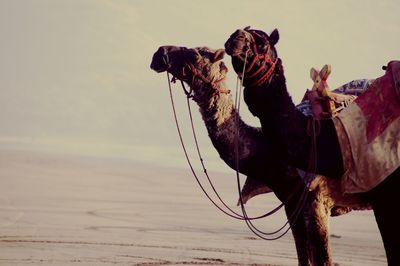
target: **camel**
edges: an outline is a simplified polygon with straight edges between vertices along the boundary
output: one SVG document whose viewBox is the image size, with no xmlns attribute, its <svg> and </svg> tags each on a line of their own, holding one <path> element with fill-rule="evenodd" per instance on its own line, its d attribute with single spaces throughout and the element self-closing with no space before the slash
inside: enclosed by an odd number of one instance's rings
<svg viewBox="0 0 400 266">
<path fill-rule="evenodd" d="M 273 150 L 285 161 L 294 166 L 304 170 L 308 170 L 310 157 L 316 152 L 316 162 L 312 167 L 315 172 L 338 180 L 344 175 L 344 163 L 341 148 L 335 126 L 335 119 L 322 119 L 317 125 L 319 133 L 315 138 L 310 137 L 309 125 L 313 124 L 311 119 L 297 110 L 287 90 L 282 61 L 278 56 L 275 46 L 280 38 L 277 28 L 269 35 L 262 31 L 248 28 L 236 30 L 229 38 L 225 44 L 226 52 L 230 55 L 235 72 L 241 76 L 247 55 L 245 75 L 243 81 L 244 87 L 244 99 L 251 113 L 259 118 L 262 130 L 267 139 L 275 139 Z M 396 206 L 396 193 L 400 184 L 400 168 L 397 168 L 383 181 L 370 190 L 362 193 L 371 203 L 384 245 L 388 265 L 400 265 L 400 254 L 398 250 L 400 246 L 400 230 L 398 226 L 400 219 L 397 214 L 393 214 L 392 206 Z"/>
<path fill-rule="evenodd" d="M 239 172 L 247 176 L 248 181 L 252 180 L 268 186 L 282 202 L 286 202 L 285 209 L 287 217 L 291 217 L 297 206 L 302 190 L 306 189 L 305 184 L 293 167 L 288 166 L 283 160 L 277 159 L 271 148 L 271 142 L 266 141 L 260 129 L 246 124 L 240 117 L 234 106 L 232 97 L 227 89 L 225 78 L 227 74 L 227 69 L 222 60 L 224 55 L 224 49 L 214 50 L 204 47 L 190 49 L 185 47 L 169 46 L 161 46 L 153 56 L 150 67 L 157 72 L 169 72 L 176 78 L 189 84 L 193 92 L 192 99 L 197 103 L 212 143 L 225 163 L 235 170 L 235 151 L 234 134 L 236 127 L 235 118 L 239 116 L 238 123 L 240 139 L 239 146 Z M 340 184 L 338 180 L 317 176 L 318 181 L 312 184 L 313 190 L 307 192 L 307 200 L 306 205 L 299 218 L 295 221 L 289 219 L 297 250 L 299 265 L 331 265 L 331 258 L 329 241 L 328 219 L 329 215 L 340 215 L 352 210 L 365 210 L 371 208 L 368 202 L 359 195 L 349 195 L 343 196 L 339 191 Z"/>
</svg>

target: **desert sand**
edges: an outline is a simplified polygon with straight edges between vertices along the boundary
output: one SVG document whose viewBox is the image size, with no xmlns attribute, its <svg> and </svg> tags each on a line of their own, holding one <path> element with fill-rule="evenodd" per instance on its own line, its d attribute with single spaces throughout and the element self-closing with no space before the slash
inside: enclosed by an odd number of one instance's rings
<svg viewBox="0 0 400 266">
<path fill-rule="evenodd" d="M 244 223 L 225 216 L 212 206 L 200 191 L 186 165 L 179 167 L 165 167 L 156 162 L 143 162 L 127 159 L 103 156 L 91 156 L 69 153 L 44 151 L 1 145 L 0 150 L 0 265 L 192 265 L 297 265 L 295 248 L 291 232 L 278 241 L 266 241 L 258 239 L 246 227 Z M 371 211 L 362 211 L 331 219 L 331 237 L 333 260 L 338 265 L 385 265 L 386 261 L 380 236 Z M 234 174 L 214 172 L 212 174 L 224 199 L 236 209 L 237 194 Z M 249 202 L 248 209 L 251 214 L 261 214 L 273 208 L 279 203 L 273 194 L 257 197 Z M 267 231 L 279 228 L 285 221 L 285 214 L 281 211 L 276 215 L 256 223 L 260 228 Z"/>
</svg>

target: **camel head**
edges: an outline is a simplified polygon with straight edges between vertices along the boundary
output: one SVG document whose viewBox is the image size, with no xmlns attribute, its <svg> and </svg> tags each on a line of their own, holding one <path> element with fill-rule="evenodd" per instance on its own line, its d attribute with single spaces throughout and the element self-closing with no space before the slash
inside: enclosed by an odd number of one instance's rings
<svg viewBox="0 0 400 266">
<path fill-rule="evenodd" d="M 232 56 L 236 56 L 240 55 L 244 56 L 247 51 L 250 53 L 257 52 L 255 53 L 264 54 L 268 49 L 268 47 L 274 47 L 279 39 L 279 33 L 277 29 L 273 30 L 271 34 L 269 35 L 264 32 L 260 30 L 250 29 L 250 26 L 243 29 L 239 29 L 234 32 L 225 43 L 225 49 L 228 55 Z M 255 52 L 253 48 L 257 48 Z"/>
<path fill-rule="evenodd" d="M 236 30 L 225 43 L 225 47 L 226 53 L 232 57 L 232 63 L 236 73 L 240 76 L 242 75 L 243 67 L 246 60 L 246 71 L 248 78 L 252 78 L 257 81 L 261 80 L 263 82 L 270 77 L 272 71 L 278 58 L 277 52 L 275 46 L 279 39 L 279 33 L 277 29 L 273 30 L 270 35 L 260 30 L 250 29 L 250 27 Z"/>
<path fill-rule="evenodd" d="M 159 73 L 167 71 L 176 79 L 183 81 L 189 84 L 193 90 L 194 97 L 195 101 L 197 96 L 203 95 L 207 92 L 202 90 L 206 90 L 210 91 L 215 90 L 219 91 L 220 83 L 224 79 L 228 70 L 223 61 L 221 61 L 223 58 L 225 53 L 224 49 L 219 49 L 215 50 L 205 47 L 190 48 L 173 46 L 162 46 L 154 53 L 150 67 L 150 68 Z"/>
</svg>

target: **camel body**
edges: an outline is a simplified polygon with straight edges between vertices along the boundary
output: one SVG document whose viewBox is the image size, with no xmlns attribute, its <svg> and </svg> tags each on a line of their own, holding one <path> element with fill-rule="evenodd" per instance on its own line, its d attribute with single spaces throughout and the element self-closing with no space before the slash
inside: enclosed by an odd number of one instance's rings
<svg viewBox="0 0 400 266">
<path fill-rule="evenodd" d="M 235 121 L 238 116 L 231 95 L 215 91 L 227 91 L 224 81 L 227 69 L 221 61 L 224 52 L 219 50 L 215 51 L 205 48 L 190 49 L 172 46 L 163 46 L 155 53 L 150 67 L 157 72 L 169 71 L 176 78 L 188 83 L 193 91 L 193 100 L 197 103 L 211 140 L 219 155 L 231 168 L 235 170 L 235 143 L 234 133 L 238 125 L 240 138 L 239 147 L 239 171 L 248 176 L 248 179 L 254 180 L 272 189 L 277 197 L 283 202 L 287 201 L 288 197 L 292 196 L 285 206 L 286 216 L 291 217 L 297 206 L 302 190 L 307 188 L 296 171 L 273 153 L 271 142 L 266 141 L 260 129 L 248 125 L 239 117 L 237 125 Z M 339 193 L 340 184 L 338 180 L 318 176 L 313 191 L 308 191 L 306 205 L 297 221 L 289 220 L 294 238 L 298 255 L 299 265 L 331 265 L 331 257 L 329 243 L 328 218 L 331 214 L 338 215 L 346 213 L 353 209 L 370 209 L 369 203 L 361 195 L 343 195 Z M 198 73 L 202 73 L 203 78 L 198 78 Z M 302 108 L 307 109 L 307 103 Z M 293 194 L 297 189 L 298 193 Z"/>
<path fill-rule="evenodd" d="M 270 62 L 276 62 L 272 64 L 266 64 L 259 60 L 257 66 L 265 68 L 259 74 L 271 73 L 267 79 L 264 78 L 262 82 L 256 82 L 257 78 L 253 76 L 252 79 L 244 79 L 244 99 L 250 111 L 260 119 L 262 130 L 267 139 L 275 139 L 273 150 L 283 160 L 303 170 L 309 169 L 310 159 L 316 154 L 316 162 L 312 168 L 316 173 L 328 176 L 332 179 L 338 180 L 344 173 L 341 149 L 334 122 L 330 119 L 319 120 L 318 135 L 310 134 L 309 128 L 312 121 L 296 109 L 287 89 L 282 63 L 276 52 L 275 46 L 279 39 L 279 34 L 276 29 L 269 35 L 262 31 L 245 28 L 232 34 L 225 45 L 227 53 L 232 56 L 232 63 L 235 70 L 239 75 L 245 63 L 243 54 L 247 52 L 251 62 L 258 58 L 258 53 L 263 53 L 264 57 L 268 57 Z M 363 195 L 371 202 L 384 245 L 389 265 L 400 265 L 400 254 L 398 250 L 400 243 L 400 230 L 398 226 L 400 219 L 391 211 L 391 206 L 397 206 L 396 193 L 400 184 L 400 169 L 398 168 L 383 181 Z M 252 51 L 250 47 L 256 47 Z"/>
</svg>

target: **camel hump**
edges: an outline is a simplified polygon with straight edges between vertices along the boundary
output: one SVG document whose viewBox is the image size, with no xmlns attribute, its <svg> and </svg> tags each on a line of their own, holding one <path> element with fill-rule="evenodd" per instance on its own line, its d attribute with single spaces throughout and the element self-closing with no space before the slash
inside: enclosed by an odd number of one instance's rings
<svg viewBox="0 0 400 266">
<path fill-rule="evenodd" d="M 388 73 L 392 72 L 393 80 L 393 86 L 396 93 L 397 98 L 400 103 L 400 61 L 396 60 L 397 61 L 391 61 L 389 62 L 387 67 L 386 68 L 386 73 Z"/>
</svg>

